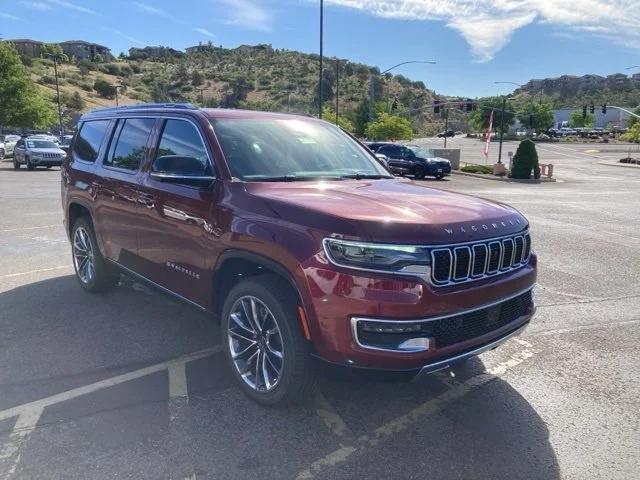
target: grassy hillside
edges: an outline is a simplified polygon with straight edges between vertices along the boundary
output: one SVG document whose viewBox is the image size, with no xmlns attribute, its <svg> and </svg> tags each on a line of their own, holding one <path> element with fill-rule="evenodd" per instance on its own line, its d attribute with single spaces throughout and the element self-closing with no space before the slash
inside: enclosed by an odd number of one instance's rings
<svg viewBox="0 0 640 480">
<path fill-rule="evenodd" d="M 143 102 L 186 101 L 211 107 L 241 108 L 316 114 L 317 108 L 319 62 L 317 55 L 274 49 L 269 44 L 228 49 L 204 45 L 201 52 L 166 54 L 157 59 L 141 58 L 121 58 L 111 63 L 67 62 L 59 67 L 60 88 L 64 95 L 66 123 L 73 123 L 79 112 L 102 106 L 115 105 L 114 95 L 97 92 L 94 87 L 96 79 L 102 79 L 112 85 L 124 85 L 119 90 L 120 104 Z M 363 115 L 363 103 L 373 91 L 377 110 L 390 110 L 394 99 L 398 99 L 395 113 L 411 119 L 416 134 L 420 135 L 432 133 L 442 128 L 441 118 L 433 118 L 432 109 L 433 92 L 425 88 L 423 82 L 414 82 L 400 75 L 380 75 L 378 68 L 342 60 L 340 64 L 340 113 L 348 116 L 356 126 Z M 54 94 L 55 88 L 52 61 L 37 58 L 25 61 L 31 70 L 33 79 L 45 90 Z M 335 102 L 336 80 L 334 60 L 326 59 L 324 74 L 324 102 Z"/>
</svg>

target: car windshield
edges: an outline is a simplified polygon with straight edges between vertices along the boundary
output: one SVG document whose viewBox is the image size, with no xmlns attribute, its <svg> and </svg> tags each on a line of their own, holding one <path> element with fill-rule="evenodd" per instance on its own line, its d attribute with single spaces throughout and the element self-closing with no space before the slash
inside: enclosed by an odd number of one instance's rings
<svg viewBox="0 0 640 480">
<path fill-rule="evenodd" d="M 413 145 L 406 148 L 409 148 L 417 157 L 424 158 L 429 158 L 434 156 L 431 151 L 430 149 L 422 148 L 424 147 L 414 146 Z"/>
<path fill-rule="evenodd" d="M 43 140 L 27 140 L 26 143 L 27 147 L 31 149 L 50 148 L 57 148 L 58 146 L 57 144 L 51 141 Z"/>
<path fill-rule="evenodd" d="M 348 178 L 390 178 L 389 173 L 379 165 L 369 153 L 340 129 L 328 123 L 292 118 L 244 119 L 217 119 L 212 122 L 233 176 L 246 181 L 280 181 L 311 180 L 322 178 L 338 180 Z"/>
</svg>

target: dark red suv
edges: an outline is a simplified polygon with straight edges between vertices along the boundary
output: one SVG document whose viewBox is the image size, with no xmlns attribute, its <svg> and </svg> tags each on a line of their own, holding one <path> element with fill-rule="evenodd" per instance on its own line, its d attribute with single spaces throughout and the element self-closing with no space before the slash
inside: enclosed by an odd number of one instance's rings
<svg viewBox="0 0 640 480">
<path fill-rule="evenodd" d="M 189 105 L 153 104 L 98 110 L 83 116 L 62 169 L 62 200 L 77 276 L 82 287 L 96 293 L 115 284 L 121 271 L 143 280 L 211 314 L 221 324 L 222 340 L 231 369 L 246 393 L 259 402 L 271 404 L 300 400 L 312 385 L 317 363 L 416 376 L 443 368 L 494 347 L 522 330 L 533 315 L 532 289 L 536 280 L 536 263 L 525 218 L 510 206 L 441 190 L 390 175 L 360 143 L 330 123 L 301 116 L 234 110 L 198 109 Z"/>
</svg>

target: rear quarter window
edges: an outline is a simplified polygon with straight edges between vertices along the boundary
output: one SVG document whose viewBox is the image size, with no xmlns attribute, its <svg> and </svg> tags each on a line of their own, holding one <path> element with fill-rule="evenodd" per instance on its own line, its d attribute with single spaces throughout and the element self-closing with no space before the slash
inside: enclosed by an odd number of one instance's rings
<svg viewBox="0 0 640 480">
<path fill-rule="evenodd" d="M 98 156 L 102 143 L 104 140 L 110 121 L 108 120 L 96 120 L 94 121 L 87 121 L 83 123 L 74 142 L 73 151 L 74 159 L 89 162 L 95 162 Z"/>
</svg>

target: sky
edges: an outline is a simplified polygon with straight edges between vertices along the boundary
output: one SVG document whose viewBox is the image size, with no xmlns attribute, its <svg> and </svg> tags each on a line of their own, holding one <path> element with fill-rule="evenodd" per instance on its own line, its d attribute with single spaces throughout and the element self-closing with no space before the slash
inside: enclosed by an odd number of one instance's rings
<svg viewBox="0 0 640 480">
<path fill-rule="evenodd" d="M 498 81 L 525 83 L 531 79 L 564 75 L 639 73 L 640 68 L 626 70 L 629 66 L 640 65 L 640 0 L 324 0 L 325 55 L 379 66 L 383 70 L 404 61 L 429 60 L 437 64 L 409 64 L 392 71 L 423 82 L 439 94 L 472 97 L 508 93 L 516 87 L 510 84 L 494 84 Z M 245 44 L 269 43 L 274 47 L 307 52 L 319 52 L 319 0 L 148 0 L 144 1 L 106 0 L 0 0 L 0 37 L 4 39 L 29 38 L 48 42 L 81 39 L 109 46 L 115 55 L 132 47 L 163 45 L 179 49 L 207 41 L 230 48 Z"/>
</svg>

